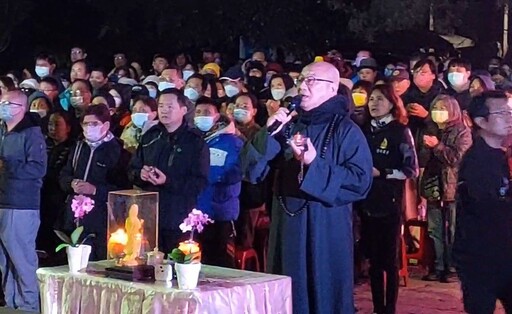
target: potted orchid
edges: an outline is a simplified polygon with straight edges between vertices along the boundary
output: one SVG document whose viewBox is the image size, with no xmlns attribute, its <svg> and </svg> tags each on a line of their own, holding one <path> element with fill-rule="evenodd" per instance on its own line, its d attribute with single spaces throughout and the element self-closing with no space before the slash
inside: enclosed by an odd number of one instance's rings
<svg viewBox="0 0 512 314">
<path fill-rule="evenodd" d="M 67 253 L 69 269 L 71 273 L 78 273 L 79 270 L 87 267 L 88 262 L 91 251 L 91 246 L 84 244 L 86 240 L 95 236 L 94 234 L 90 234 L 84 237 L 80 240 L 85 227 L 80 226 L 80 219 L 93 210 L 94 206 L 94 200 L 84 195 L 76 195 L 72 201 L 71 208 L 74 214 L 76 226 L 75 230 L 71 233 L 70 237 L 61 231 L 55 230 L 55 232 L 60 239 L 64 242 L 57 246 L 56 253 L 65 248 Z"/>
<path fill-rule="evenodd" d="M 180 243 L 178 248 L 173 249 L 173 250 L 169 256 L 175 263 L 175 269 L 180 289 L 194 289 L 197 285 L 199 274 L 201 267 L 201 251 L 198 243 L 194 241 L 194 232 L 201 233 L 204 229 L 204 225 L 215 222 L 207 216 L 209 215 L 202 213 L 200 210 L 194 209 L 192 211 L 179 227 L 184 232 L 190 232 L 190 236 L 189 240 Z"/>
</svg>

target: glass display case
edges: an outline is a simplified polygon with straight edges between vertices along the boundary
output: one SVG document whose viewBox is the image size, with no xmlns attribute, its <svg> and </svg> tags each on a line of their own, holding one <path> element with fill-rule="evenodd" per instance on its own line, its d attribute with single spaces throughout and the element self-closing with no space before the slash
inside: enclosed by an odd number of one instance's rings
<svg viewBox="0 0 512 314">
<path fill-rule="evenodd" d="M 152 251 L 158 247 L 158 193 L 139 190 L 123 190 L 109 192 L 108 201 L 108 238 L 107 253 L 108 259 L 115 259 L 118 265 L 127 266 L 133 266 L 145 264 L 148 252 Z"/>
</svg>

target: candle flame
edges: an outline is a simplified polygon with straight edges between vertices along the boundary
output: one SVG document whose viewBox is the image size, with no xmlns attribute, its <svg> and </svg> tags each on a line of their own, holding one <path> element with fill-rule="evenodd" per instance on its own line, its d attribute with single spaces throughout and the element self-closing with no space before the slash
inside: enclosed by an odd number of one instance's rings
<svg viewBox="0 0 512 314">
<path fill-rule="evenodd" d="M 128 241 L 128 237 L 126 233 L 123 229 L 118 229 L 118 230 L 111 234 L 110 237 L 109 242 L 114 243 L 118 243 L 124 245 L 126 245 Z"/>
</svg>

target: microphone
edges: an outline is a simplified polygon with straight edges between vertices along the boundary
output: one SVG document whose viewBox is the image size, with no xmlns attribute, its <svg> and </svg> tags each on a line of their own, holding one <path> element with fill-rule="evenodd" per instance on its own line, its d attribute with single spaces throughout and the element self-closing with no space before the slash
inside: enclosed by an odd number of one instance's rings
<svg viewBox="0 0 512 314">
<path fill-rule="evenodd" d="M 291 99 L 287 107 L 289 111 L 289 112 L 288 116 L 292 114 L 300 105 L 302 99 L 302 95 L 297 95 Z M 273 133 L 281 126 L 282 122 L 277 120 L 271 124 L 267 129 L 268 134 L 272 134 Z"/>
</svg>

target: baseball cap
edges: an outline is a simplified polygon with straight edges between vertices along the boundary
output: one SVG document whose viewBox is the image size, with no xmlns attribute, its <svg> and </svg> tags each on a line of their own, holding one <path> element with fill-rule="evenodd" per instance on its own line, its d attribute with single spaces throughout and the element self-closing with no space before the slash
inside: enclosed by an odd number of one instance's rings
<svg viewBox="0 0 512 314">
<path fill-rule="evenodd" d="M 410 76 L 407 70 L 403 69 L 397 69 L 393 71 L 391 76 L 390 79 L 391 81 L 395 81 L 410 80 Z"/>
<path fill-rule="evenodd" d="M 238 81 L 242 79 L 243 79 L 244 75 L 243 72 L 239 66 L 236 66 L 232 67 L 225 72 L 224 76 L 219 79 L 220 80 Z"/>
<path fill-rule="evenodd" d="M 358 68 L 356 69 L 359 71 L 366 68 L 370 69 L 375 70 L 377 69 L 378 65 L 375 59 L 373 58 L 366 58 L 361 60 Z"/>
</svg>

